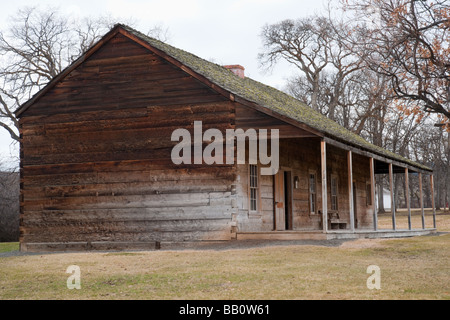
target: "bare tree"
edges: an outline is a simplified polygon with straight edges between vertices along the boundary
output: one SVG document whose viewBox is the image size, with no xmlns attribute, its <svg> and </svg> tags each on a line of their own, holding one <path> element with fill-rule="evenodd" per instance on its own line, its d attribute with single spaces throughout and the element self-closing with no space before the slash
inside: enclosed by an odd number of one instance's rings
<svg viewBox="0 0 450 320">
<path fill-rule="evenodd" d="M 165 24 L 159 24 L 152 26 L 147 33 L 147 35 L 165 43 L 169 42 L 171 38 L 171 34 L 169 28 L 165 26 L 163 25 Z"/>
<path fill-rule="evenodd" d="M 60 14 L 57 9 L 40 10 L 36 8 L 28 7 L 18 11 L 8 31 L 0 33 L 0 126 L 8 131 L 12 139 L 18 141 L 18 123 L 13 113 L 16 108 L 40 89 L 101 37 L 109 25 L 103 17 L 97 21 L 87 19 L 80 23 L 76 23 L 69 18 Z"/>
<path fill-rule="evenodd" d="M 0 33 L 0 126 L 7 130 L 13 140 L 19 141 L 18 124 L 13 112 L 17 107 L 31 97 L 64 69 L 90 48 L 94 44 L 108 31 L 115 25 L 117 20 L 107 15 L 96 18 L 84 18 L 76 20 L 62 14 L 55 8 L 40 9 L 36 7 L 26 7 L 19 10 L 12 21 L 9 30 Z M 165 42 L 169 37 L 169 29 L 159 25 L 151 29 L 148 34 Z M 128 20 L 126 24 L 133 26 L 136 22 Z"/>
<path fill-rule="evenodd" d="M 323 114 L 347 128 L 361 131 L 363 126 L 355 126 L 354 119 L 358 119 L 363 123 L 371 116 L 371 112 L 364 111 L 360 108 L 356 114 L 354 108 L 359 102 L 361 93 L 365 82 L 362 78 L 367 75 L 362 69 L 362 62 L 359 56 L 354 54 L 342 40 L 343 36 L 351 37 L 358 36 L 358 34 L 352 34 L 345 24 L 326 17 L 317 16 L 294 21 L 287 20 L 271 25 L 264 26 L 261 36 L 264 44 L 264 51 L 258 55 L 262 67 L 272 68 L 279 59 L 284 59 L 299 69 L 300 73 L 289 81 L 286 89 L 290 94 L 309 105 Z"/>
<path fill-rule="evenodd" d="M 258 57 L 262 67 L 272 68 L 280 58 L 284 59 L 295 66 L 300 70 L 311 90 L 310 106 L 319 111 L 319 96 L 325 68 L 330 62 L 330 55 L 329 34 L 332 29 L 326 19 L 318 18 L 306 18 L 295 21 L 291 20 L 285 20 L 279 23 L 264 26 L 261 35 L 265 50 Z"/>
<path fill-rule="evenodd" d="M 390 81 L 392 92 L 397 99 L 413 103 L 398 103 L 400 110 L 407 114 L 413 113 L 419 116 L 419 121 L 425 114 L 436 113 L 450 132 L 450 107 L 449 102 L 450 88 L 450 5 L 448 1 L 442 0 L 432 1 L 406 0 L 343 0 L 343 7 L 354 14 L 353 18 L 355 31 L 364 33 L 366 41 L 357 43 L 352 41 L 348 46 L 357 47 L 356 52 L 363 52 L 367 67 L 388 77 Z"/>
<path fill-rule="evenodd" d="M 445 207 L 448 202 L 450 195 L 450 134 L 439 128 L 434 127 L 430 125 L 429 130 L 423 130 L 420 134 L 415 136 L 411 142 L 413 156 L 419 161 L 426 164 L 433 169 L 435 178 L 436 204 L 437 208 Z"/>
</svg>

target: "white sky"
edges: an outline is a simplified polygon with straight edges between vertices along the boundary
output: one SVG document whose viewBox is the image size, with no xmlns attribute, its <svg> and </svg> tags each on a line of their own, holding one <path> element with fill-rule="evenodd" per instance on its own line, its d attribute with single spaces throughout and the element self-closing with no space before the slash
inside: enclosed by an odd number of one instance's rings
<svg viewBox="0 0 450 320">
<path fill-rule="evenodd" d="M 131 20 L 136 21 L 135 29 L 145 33 L 153 26 L 162 25 L 169 29 L 170 38 L 168 42 L 174 46 L 220 64 L 240 64 L 244 66 L 246 75 L 265 84 L 281 89 L 284 85 L 286 79 L 294 74 L 295 70 L 286 64 L 281 64 L 273 69 L 271 74 L 265 73 L 258 68 L 257 56 L 262 47 L 260 35 L 261 29 L 266 23 L 271 24 L 286 19 L 297 19 L 323 11 L 328 0 L 193 0 L 89 0 L 66 0 L 62 1 L 52 0 L 0 0 L 0 30 L 6 30 L 9 18 L 24 6 L 59 7 L 62 12 L 66 12 L 72 16 L 97 16 L 109 14 L 122 20 Z M 0 128 L 0 161 L 18 156 L 18 146 L 11 145 L 12 140 L 4 129 Z"/>
</svg>

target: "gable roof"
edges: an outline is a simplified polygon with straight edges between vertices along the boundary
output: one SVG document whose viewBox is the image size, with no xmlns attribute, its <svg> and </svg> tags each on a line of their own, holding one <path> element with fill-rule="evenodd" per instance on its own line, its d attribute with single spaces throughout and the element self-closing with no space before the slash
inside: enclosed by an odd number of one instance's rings
<svg viewBox="0 0 450 320">
<path fill-rule="evenodd" d="M 212 63 L 186 51 L 182 50 L 150 37 L 126 25 L 118 24 L 81 57 L 57 76 L 45 87 L 29 100 L 15 111 L 17 118 L 38 99 L 96 51 L 106 42 L 119 32 L 132 39 L 173 63 L 199 80 L 204 82 L 213 89 L 233 100 L 254 108 L 323 137 L 347 145 L 373 153 L 382 157 L 391 159 L 425 171 L 432 171 L 432 169 L 370 143 L 300 101 L 285 93 L 247 77 L 241 78 L 222 66 Z"/>
</svg>

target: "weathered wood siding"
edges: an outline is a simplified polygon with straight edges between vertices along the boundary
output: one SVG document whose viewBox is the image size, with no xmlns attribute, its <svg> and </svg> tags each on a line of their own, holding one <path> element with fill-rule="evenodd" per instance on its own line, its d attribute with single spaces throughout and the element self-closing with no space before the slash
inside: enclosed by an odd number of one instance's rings
<svg viewBox="0 0 450 320">
<path fill-rule="evenodd" d="M 24 250 L 36 248 L 65 248 L 92 247 L 94 243 L 108 243 L 132 247 L 136 244 L 159 241 L 210 240 L 230 240 L 232 205 L 234 196 L 233 185 L 236 175 L 234 166 L 204 166 L 200 165 L 178 166 L 173 164 L 170 157 L 172 148 L 177 142 L 171 142 L 171 133 L 178 128 L 186 128 L 192 132 L 194 120 L 203 120 L 203 129 L 214 128 L 221 129 L 234 128 L 235 108 L 231 102 L 148 50 L 119 33 L 31 106 L 20 118 L 21 148 L 21 243 Z"/>
<path fill-rule="evenodd" d="M 322 216 L 320 212 L 322 211 L 320 149 L 320 138 L 289 138 L 280 140 L 280 170 L 290 171 L 292 180 L 296 175 L 299 179 L 298 188 L 292 188 L 292 230 L 322 230 Z M 239 178 L 237 188 L 238 220 L 238 232 L 274 231 L 274 183 L 273 176 L 260 176 L 260 200 L 261 206 L 258 212 L 249 212 L 248 189 L 248 165 L 238 165 L 237 173 Z M 350 228 L 348 185 L 347 151 L 328 145 L 327 150 L 327 170 L 328 210 L 329 216 L 335 212 L 339 214 L 340 219 L 347 222 L 347 229 Z M 353 154 L 353 177 L 356 187 L 355 191 L 356 196 L 358 228 L 372 228 L 373 224 L 371 207 L 366 204 L 366 184 L 370 182 L 369 158 Z M 310 214 L 309 203 L 309 173 L 316 173 L 316 214 Z M 331 174 L 338 178 L 338 211 L 331 210 Z"/>
<path fill-rule="evenodd" d="M 370 159 L 367 157 L 353 153 L 353 179 L 355 183 L 356 190 L 354 190 L 356 197 L 356 203 L 357 227 L 361 229 L 373 229 L 373 207 L 374 200 L 372 200 L 372 205 L 367 205 L 367 196 L 366 187 L 370 182 Z"/>
</svg>

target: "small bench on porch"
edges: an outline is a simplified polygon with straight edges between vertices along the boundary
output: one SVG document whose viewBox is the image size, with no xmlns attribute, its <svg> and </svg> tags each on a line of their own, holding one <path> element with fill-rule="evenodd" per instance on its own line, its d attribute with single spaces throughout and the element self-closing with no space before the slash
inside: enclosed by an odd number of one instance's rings
<svg viewBox="0 0 450 320">
<path fill-rule="evenodd" d="M 329 229 L 346 229 L 347 225 L 347 221 L 343 219 L 340 219 L 339 214 L 336 212 L 331 212 L 333 213 L 329 213 L 328 221 L 329 225 Z"/>
<path fill-rule="evenodd" d="M 347 220 L 343 219 L 342 220 L 339 216 L 339 213 L 335 212 L 329 212 L 328 215 L 328 229 L 332 230 L 341 229 L 346 229 L 347 227 Z M 320 216 L 322 213 L 320 210 L 319 212 Z"/>
</svg>

